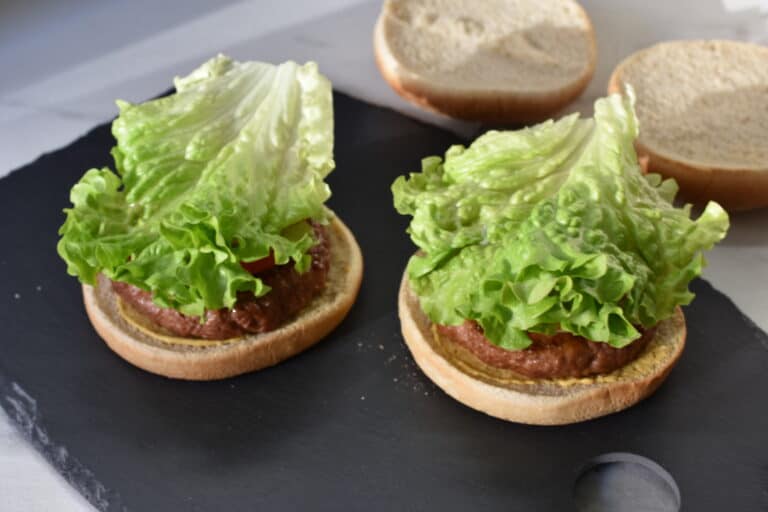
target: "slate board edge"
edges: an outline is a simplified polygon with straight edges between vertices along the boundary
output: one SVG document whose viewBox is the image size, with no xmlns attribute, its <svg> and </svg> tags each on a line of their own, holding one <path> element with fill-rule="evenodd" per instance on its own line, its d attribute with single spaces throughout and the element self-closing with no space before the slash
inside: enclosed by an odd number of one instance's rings
<svg viewBox="0 0 768 512">
<path fill-rule="evenodd" d="M 83 465 L 77 458 L 70 454 L 65 446 L 58 444 L 50 438 L 44 425 L 44 419 L 38 410 L 36 400 L 28 394 L 15 382 L 8 380 L 4 371 L 0 371 L 0 405 L 23 438 L 33 446 L 70 485 L 99 511 L 126 511 L 119 494 L 106 488 L 95 476 L 92 471 Z"/>
<path fill-rule="evenodd" d="M 95 476 L 91 470 L 86 467 L 75 457 L 68 452 L 66 446 L 58 444 L 50 438 L 44 425 L 44 419 L 37 408 L 36 400 L 24 391 L 19 384 L 9 379 L 4 368 L 0 364 L 0 405 L 23 438 L 82 496 L 99 511 L 128 511 L 117 492 L 106 488 Z M 36 165 L 42 160 L 67 149 L 81 141 L 88 138 L 96 131 L 112 123 L 112 119 L 91 128 L 62 146 L 42 153 L 36 158 L 10 171 L 0 179 L 0 186 L 9 177 Z M 157 97 L 166 95 L 171 91 L 167 91 Z"/>
</svg>

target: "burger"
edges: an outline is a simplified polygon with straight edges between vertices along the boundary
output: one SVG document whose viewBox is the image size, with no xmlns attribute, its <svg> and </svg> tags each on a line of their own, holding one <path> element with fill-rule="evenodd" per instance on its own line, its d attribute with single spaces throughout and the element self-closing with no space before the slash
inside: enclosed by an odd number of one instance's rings
<svg viewBox="0 0 768 512">
<path fill-rule="evenodd" d="M 114 172 L 108 168 L 88 170 L 73 188 L 57 248 L 69 271 L 83 283 L 83 298 L 90 322 L 112 350 L 139 368 L 170 377 L 200 380 L 228 377 L 278 363 L 318 342 L 342 320 L 355 301 L 362 275 L 362 255 L 353 235 L 336 215 L 323 205 L 331 193 L 324 179 L 333 168 L 333 114 L 331 85 L 314 64 L 238 62 L 220 54 L 184 77 L 176 78 L 174 94 L 137 105 L 118 100 L 119 115 L 112 124 Z"/>
<path fill-rule="evenodd" d="M 533 424 L 567 424 L 621 411 L 648 396 L 662 383 L 682 353 L 687 332 L 682 307 L 694 298 L 688 286 L 705 264 L 702 253 L 725 236 L 729 217 L 718 204 L 711 201 L 694 221 L 689 205 L 679 208 L 672 203 L 677 190 L 675 182 L 642 172 L 633 144 L 638 132 L 631 88 L 595 102 L 593 118 L 581 118 L 576 114 L 517 131 L 488 131 L 469 146 L 452 146 L 443 157 L 424 158 L 421 172 L 399 177 L 392 186 L 396 210 L 412 217 L 408 232 L 419 250 L 408 262 L 399 293 L 399 312 L 403 336 L 419 367 L 445 392 L 466 405 L 505 420 Z"/>
</svg>

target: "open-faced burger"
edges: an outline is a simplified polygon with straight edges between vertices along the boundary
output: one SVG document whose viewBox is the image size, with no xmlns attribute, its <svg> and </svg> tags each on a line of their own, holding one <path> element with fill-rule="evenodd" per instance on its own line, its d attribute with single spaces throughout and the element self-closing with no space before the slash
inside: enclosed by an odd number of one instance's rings
<svg viewBox="0 0 768 512">
<path fill-rule="evenodd" d="M 333 114 L 331 85 L 314 63 L 273 65 L 259 62 L 236 62 L 220 54 L 176 82 L 175 94 L 136 105 L 118 101 L 120 113 L 111 128 L 117 142 L 112 151 L 116 173 L 107 168 L 88 170 L 71 191 L 72 208 L 67 209 L 58 249 L 70 272 L 82 281 L 85 305 L 92 324 L 110 348 L 135 365 L 157 374 L 186 379 L 219 379 L 275 364 L 319 341 L 341 321 L 354 302 L 361 281 L 362 257 L 354 237 L 338 217 L 323 205 L 331 193 L 324 179 L 333 168 Z"/>
<path fill-rule="evenodd" d="M 717 203 L 709 203 L 698 218 L 692 221 L 690 207 L 677 208 L 671 203 L 678 187 L 673 181 L 642 173 L 633 145 L 638 132 L 631 89 L 625 96 L 615 95 L 596 101 L 594 120 L 573 115 L 518 131 L 490 131 L 467 147 L 453 145 L 444 156 L 423 159 L 421 172 L 398 178 L 392 187 L 397 211 L 413 216 L 408 230 L 419 251 L 410 259 L 400 288 L 399 309 L 403 335 L 418 365 L 438 386 L 465 405 L 510 421 L 537 424 L 573 423 L 624 409 L 649 395 L 660 385 L 682 353 L 687 331 L 681 307 L 694 299 L 687 284 L 700 273 L 704 263 L 702 252 L 724 237 L 729 217 Z"/>
</svg>

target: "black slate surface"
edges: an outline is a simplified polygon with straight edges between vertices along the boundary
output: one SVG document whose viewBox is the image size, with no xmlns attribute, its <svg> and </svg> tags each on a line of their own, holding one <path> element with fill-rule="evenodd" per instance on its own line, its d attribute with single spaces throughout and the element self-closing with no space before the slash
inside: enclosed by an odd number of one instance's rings
<svg viewBox="0 0 768 512">
<path fill-rule="evenodd" d="M 54 249 L 69 189 L 87 168 L 110 164 L 111 137 L 108 126 L 100 126 L 67 148 L 46 155 L 0 182 L 0 389 L 0 403 L 40 451 L 99 509 L 139 511 L 354 510 L 571 510 L 577 470 L 589 459 L 605 452 L 624 451 L 647 456 L 667 469 L 680 487 L 684 511 L 768 511 L 768 337 L 704 280 L 693 283 L 698 299 L 687 310 L 689 341 L 684 356 L 664 386 L 651 398 L 626 412 L 568 427 L 530 427 L 501 422 L 459 405 L 433 386 L 416 368 L 402 342 L 395 310 L 399 276 L 413 248 L 404 232 L 406 220 L 393 212 L 389 187 L 396 175 L 418 169 L 421 156 L 442 153 L 455 137 L 443 131 L 336 94 L 336 170 L 329 178 L 334 194 L 330 204 L 356 233 L 367 262 L 360 298 L 342 327 L 317 347 L 278 366 L 250 375 L 213 383 L 171 381 L 138 370 L 111 353 L 93 331 L 84 313 L 77 281 L 68 276 Z"/>
</svg>

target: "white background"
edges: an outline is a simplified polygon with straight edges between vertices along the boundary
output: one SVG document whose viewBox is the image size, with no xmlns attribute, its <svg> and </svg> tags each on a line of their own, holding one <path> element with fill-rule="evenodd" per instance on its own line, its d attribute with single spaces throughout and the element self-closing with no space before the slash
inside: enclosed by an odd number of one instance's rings
<svg viewBox="0 0 768 512">
<path fill-rule="evenodd" d="M 170 87 L 173 75 L 184 74 L 219 51 L 241 59 L 279 60 L 316 60 L 338 89 L 463 133 L 471 133 L 476 126 L 452 122 L 425 114 L 402 102 L 380 79 L 373 63 L 370 42 L 372 25 L 378 10 L 378 3 L 355 0 L 297 0 L 238 2 L 230 0 L 116 1 L 77 1 L 33 0 L 28 2 L 0 0 L 0 177 L 44 153 L 67 144 L 92 127 L 115 116 L 114 98 L 142 101 Z M 599 57 L 598 71 L 585 95 L 572 107 L 588 113 L 593 99 L 603 94 L 609 72 L 624 55 L 663 39 L 704 37 L 742 39 L 768 44 L 768 0 L 689 0 L 679 1 L 583 0 L 597 30 Z M 706 276 L 762 328 L 768 331 L 768 211 L 734 214 L 728 238 L 710 254 Z M 0 511 L 16 512 L 55 511 L 66 512 L 93 510 L 17 433 L 0 409 Z"/>
</svg>

